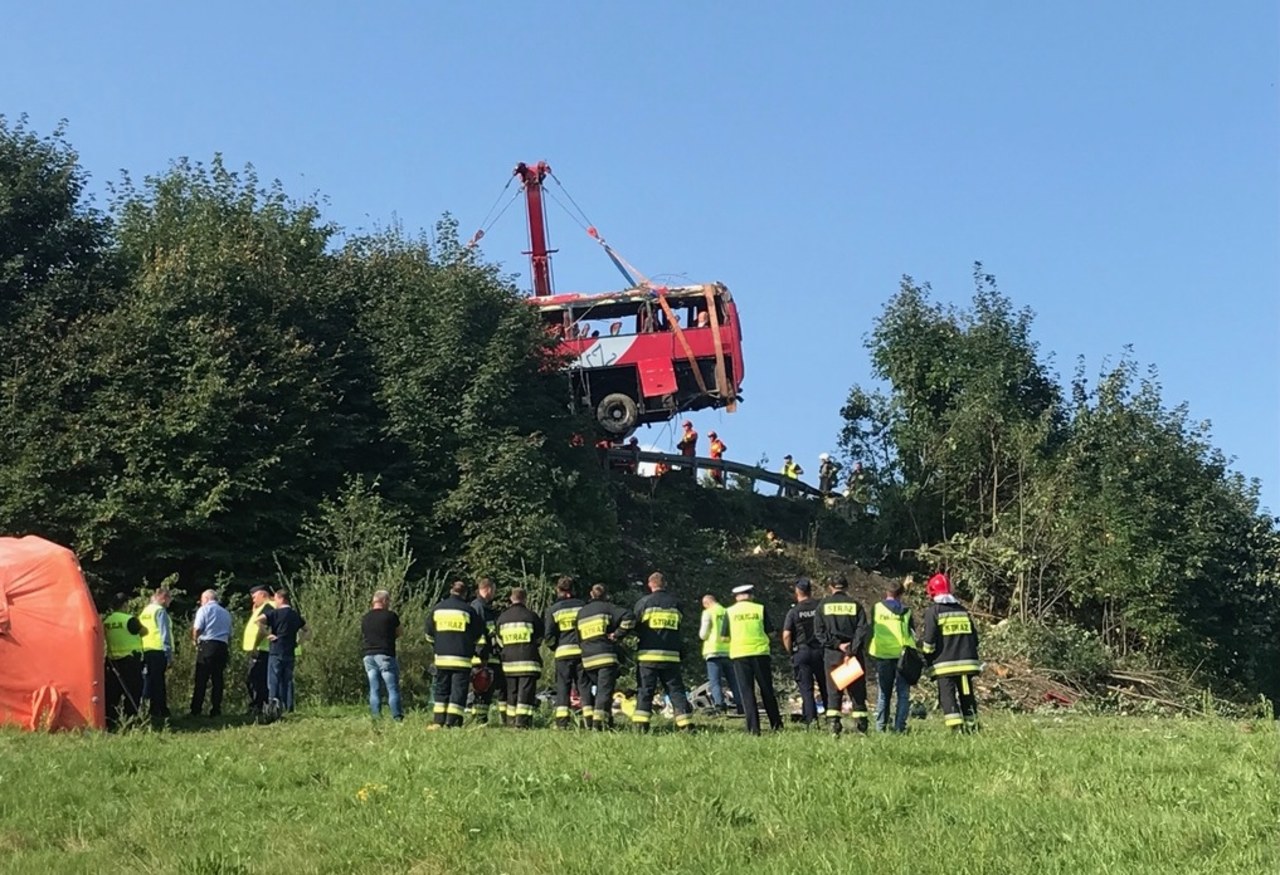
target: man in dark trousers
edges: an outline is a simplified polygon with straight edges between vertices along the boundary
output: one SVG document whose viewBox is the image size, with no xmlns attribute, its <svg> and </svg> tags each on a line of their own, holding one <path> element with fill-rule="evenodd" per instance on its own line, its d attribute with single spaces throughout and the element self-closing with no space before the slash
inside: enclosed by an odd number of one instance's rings
<svg viewBox="0 0 1280 875">
<path fill-rule="evenodd" d="M 250 712 L 256 717 L 261 715 L 268 700 L 268 689 L 267 676 L 270 643 L 259 619 L 265 611 L 270 610 L 270 593 L 267 587 L 259 585 L 250 590 L 252 609 L 242 634 L 242 650 L 248 655 L 245 680 Z"/>
<path fill-rule="evenodd" d="M 143 627 L 142 640 L 144 675 L 144 698 L 149 702 L 149 714 L 152 721 L 159 724 L 170 716 L 167 698 L 166 673 L 175 652 L 170 618 L 167 609 L 170 603 L 170 591 L 162 587 L 155 590 L 149 602 L 140 613 L 139 619 Z"/>
<path fill-rule="evenodd" d="M 269 642 L 268 657 L 268 698 L 273 708 L 293 710 L 289 691 L 293 682 L 296 653 L 299 637 L 306 625 L 306 620 L 292 605 L 288 591 L 282 588 L 275 591 L 271 610 L 262 612 L 258 622 L 264 627 Z"/>
<path fill-rule="evenodd" d="M 612 699 L 619 673 L 619 643 L 634 627 L 634 616 L 628 611 L 607 601 L 605 587 L 599 583 L 591 588 L 589 602 L 578 611 L 577 627 L 582 655 L 582 662 L 588 690 L 594 686 L 594 697 L 583 696 L 583 710 L 588 728 L 600 731 L 613 727 Z"/>
<path fill-rule="evenodd" d="M 230 613 L 220 605 L 217 591 L 208 588 L 201 595 L 200 606 L 195 616 L 191 632 L 193 642 L 196 647 L 196 660 L 191 711 L 191 716 L 201 716 L 206 690 L 211 686 L 211 705 L 210 716 L 216 717 L 221 714 L 225 676 L 229 655 L 229 643 L 232 631 L 232 619 Z"/>
<path fill-rule="evenodd" d="M 824 668 L 828 693 L 826 707 L 832 733 L 839 736 L 843 730 L 841 711 L 845 692 L 849 695 L 852 705 L 850 715 L 859 733 L 866 733 L 868 726 L 866 699 L 867 683 L 865 673 L 842 692 L 831 677 L 831 670 L 851 658 L 856 658 L 866 669 L 864 648 L 869 630 L 866 612 L 849 594 L 847 580 L 842 574 L 828 579 L 830 594 L 820 601 L 815 621 L 816 633 L 824 648 Z"/>
<path fill-rule="evenodd" d="M 546 631 L 546 643 L 554 653 L 556 699 L 554 716 L 556 728 L 569 728 L 572 714 L 571 709 L 572 693 L 576 691 L 580 701 L 585 701 L 588 692 L 585 688 L 577 626 L 578 613 L 585 603 L 574 595 L 574 582 L 571 577 L 563 576 L 556 583 L 556 600 L 547 608 L 544 626 Z"/>
<path fill-rule="evenodd" d="M 783 625 L 782 640 L 784 652 L 790 655 L 793 671 L 802 702 L 802 720 L 806 728 L 814 725 L 818 719 L 815 696 L 815 685 L 826 709 L 828 705 L 827 685 L 824 680 L 825 674 L 822 646 L 816 635 L 815 624 L 818 602 L 812 598 L 812 583 L 807 579 L 801 578 L 795 582 L 794 591 L 796 602 L 786 615 Z"/>
<path fill-rule="evenodd" d="M 757 686 L 772 730 L 779 731 L 783 728 L 773 684 L 769 636 L 774 627 L 767 616 L 763 605 L 753 600 L 753 586 L 749 584 L 733 588 L 735 604 L 728 608 L 730 658 L 734 667 L 745 713 L 745 728 L 748 733 L 758 736 L 761 732 L 756 692 Z"/>
<path fill-rule="evenodd" d="M 510 594 L 511 605 L 497 618 L 497 634 L 501 647 L 503 669 L 506 680 L 506 724 L 523 730 L 531 727 L 536 703 L 536 688 L 542 667 L 539 648 L 544 636 L 543 619 L 526 606 L 527 592 L 522 588 L 513 588 Z"/>
<path fill-rule="evenodd" d="M 142 646 L 143 626 L 137 617 L 125 610 L 128 600 L 127 593 L 116 593 L 111 601 L 112 610 L 103 618 L 106 662 L 105 683 L 105 710 L 108 730 L 116 728 L 122 719 L 136 717 L 141 702 L 143 685 Z"/>
<path fill-rule="evenodd" d="M 452 728 L 462 726 L 473 661 L 478 644 L 484 635 L 484 623 L 466 600 L 467 586 L 462 580 L 451 583 L 449 594 L 429 610 L 426 620 L 426 635 L 434 650 L 434 666 L 436 674 L 433 693 L 433 722 L 430 729 Z"/>
<path fill-rule="evenodd" d="M 660 685 L 665 689 L 673 707 L 677 729 L 692 730 L 692 711 L 681 674 L 681 651 L 680 628 L 682 616 L 677 600 L 667 591 L 664 575 L 655 571 L 647 580 L 649 593 L 638 601 L 633 610 L 638 638 L 637 649 L 637 699 L 632 721 L 642 733 L 649 731 L 654 693 Z"/>
<path fill-rule="evenodd" d="M 975 625 L 969 613 L 952 593 L 948 576 L 940 572 L 931 577 L 925 589 L 932 603 L 924 611 L 921 653 L 937 682 L 940 705 L 946 726 L 956 732 L 971 732 L 977 730 L 977 706 L 973 683 L 982 666 L 978 658 L 978 638 Z"/>
<path fill-rule="evenodd" d="M 488 577 L 478 579 L 477 596 L 470 605 L 484 625 L 484 633 L 478 647 L 478 651 L 472 662 L 473 668 L 486 667 L 491 675 L 490 683 L 481 690 L 477 690 L 472 704 L 478 723 L 488 723 L 493 701 L 496 696 L 500 719 L 506 722 L 506 689 L 500 643 L 496 634 L 498 612 L 493 606 L 497 591 L 494 582 Z"/>
<path fill-rule="evenodd" d="M 873 607 L 871 619 L 872 626 L 868 654 L 876 665 L 878 694 L 875 712 L 876 731 L 884 732 L 889 725 L 889 711 L 896 695 L 896 705 L 892 721 L 893 732 L 905 732 L 909 713 L 909 697 L 910 685 L 906 676 L 899 673 L 898 664 L 905 649 L 915 647 L 910 610 L 902 602 L 906 580 L 892 582 L 886 590 L 885 598 Z"/>
</svg>

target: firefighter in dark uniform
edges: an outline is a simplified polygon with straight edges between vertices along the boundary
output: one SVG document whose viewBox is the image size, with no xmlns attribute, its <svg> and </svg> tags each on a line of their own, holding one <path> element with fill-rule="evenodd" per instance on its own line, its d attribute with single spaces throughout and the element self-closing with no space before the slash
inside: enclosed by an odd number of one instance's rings
<svg viewBox="0 0 1280 875">
<path fill-rule="evenodd" d="M 484 632 L 483 622 L 466 600 L 467 586 L 461 581 L 456 581 L 450 586 L 450 594 L 430 609 L 426 619 L 426 634 L 434 649 L 434 665 L 436 673 L 434 688 L 433 723 L 431 728 L 462 726 L 471 675 L 472 661 Z"/>
<path fill-rule="evenodd" d="M 595 584 L 590 591 L 590 601 L 578 611 L 577 628 L 587 689 L 594 687 L 594 697 L 583 695 L 583 711 L 589 729 L 602 730 L 613 725 L 612 700 L 619 673 L 619 640 L 629 634 L 635 624 L 632 613 L 607 601 L 604 585 Z"/>
<path fill-rule="evenodd" d="M 527 592 L 522 588 L 514 588 L 510 595 L 511 605 L 497 618 L 497 636 L 501 647 L 502 663 L 507 690 L 505 723 L 522 729 L 531 727 L 535 710 L 537 682 L 542 670 L 540 646 L 544 636 L 543 619 L 526 606 Z"/>
<path fill-rule="evenodd" d="M 554 717 L 557 728 L 569 728 L 571 717 L 571 696 L 573 691 L 577 692 L 580 702 L 585 702 L 587 691 L 585 687 L 577 625 L 578 613 L 585 603 L 574 596 L 574 580 L 568 576 L 559 578 L 556 585 L 556 601 L 547 608 L 545 620 L 546 640 L 554 655 L 556 696 Z"/>
<path fill-rule="evenodd" d="M 865 673 L 842 692 L 831 678 L 831 669 L 838 666 L 850 657 L 855 658 L 865 667 L 865 645 L 870 628 L 865 609 L 847 593 L 847 580 L 842 574 L 829 579 L 828 585 L 832 593 L 819 602 L 815 624 L 817 636 L 824 648 L 824 675 L 828 692 L 825 705 L 832 732 L 838 736 L 843 730 L 841 715 L 843 695 L 848 694 L 852 704 L 851 716 L 858 732 L 866 734 L 868 726 L 868 714 L 866 702 L 867 683 Z"/>
<path fill-rule="evenodd" d="M 639 599 L 633 610 L 638 638 L 637 649 L 637 699 L 632 721 L 640 731 L 647 732 L 650 728 L 653 697 L 660 684 L 665 689 L 673 707 L 677 728 L 691 731 L 693 719 L 681 672 L 681 651 L 680 628 L 682 616 L 676 598 L 666 591 L 664 575 L 655 571 L 648 579 L 649 594 Z"/>
<path fill-rule="evenodd" d="M 785 617 L 782 633 L 783 650 L 790 655 L 794 675 L 802 702 L 802 720 L 806 727 L 813 726 L 818 718 L 815 696 L 815 684 L 823 701 L 824 709 L 829 707 L 827 685 L 824 681 L 825 675 L 823 648 L 816 635 L 815 624 L 818 602 L 812 598 L 812 584 L 808 579 L 800 578 L 794 586 L 796 602 Z"/>
<path fill-rule="evenodd" d="M 125 610 L 128 597 L 125 593 L 115 593 L 111 603 L 112 610 L 103 619 L 106 663 L 105 682 L 107 728 L 116 728 L 122 718 L 131 718 L 137 715 L 142 696 L 143 683 L 142 642 L 143 626 L 137 617 Z"/>
<path fill-rule="evenodd" d="M 977 730 L 977 706 L 973 683 L 982 666 L 978 658 L 978 638 L 972 617 L 951 592 L 949 580 L 945 574 L 939 573 L 930 578 L 925 589 L 932 603 L 924 611 L 921 653 L 937 683 L 940 705 L 946 726 L 957 732 L 971 732 Z"/>
<path fill-rule="evenodd" d="M 772 730 L 780 731 L 783 727 L 772 679 L 769 635 L 773 629 L 763 605 L 752 599 L 753 586 L 748 584 L 733 588 L 735 603 L 726 610 L 729 627 L 729 653 L 737 679 L 745 716 L 745 729 L 749 734 L 759 735 L 761 731 L 756 695 L 757 686 Z"/>
<path fill-rule="evenodd" d="M 496 587 L 490 578 L 481 578 L 477 584 L 477 597 L 471 602 L 471 607 L 484 623 L 484 634 L 476 655 L 472 661 L 473 668 L 487 668 L 490 673 L 490 682 L 481 689 L 477 689 L 473 703 L 474 713 L 479 723 L 488 723 L 493 700 L 496 696 L 501 721 L 506 722 L 506 689 L 501 650 L 496 634 L 497 612 L 492 605 L 496 595 Z"/>
</svg>

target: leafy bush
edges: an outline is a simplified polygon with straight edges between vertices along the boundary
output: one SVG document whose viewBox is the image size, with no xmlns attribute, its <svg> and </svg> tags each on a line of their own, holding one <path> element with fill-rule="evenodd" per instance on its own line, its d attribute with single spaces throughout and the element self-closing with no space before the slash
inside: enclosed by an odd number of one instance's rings
<svg viewBox="0 0 1280 875">
<path fill-rule="evenodd" d="M 1008 661 L 1019 660 L 1073 685 L 1090 686 L 1103 680 L 1113 668 L 1113 658 L 1096 633 L 1067 623 L 1035 623 L 1011 618 L 994 625 L 983 640 L 985 658 Z"/>
</svg>

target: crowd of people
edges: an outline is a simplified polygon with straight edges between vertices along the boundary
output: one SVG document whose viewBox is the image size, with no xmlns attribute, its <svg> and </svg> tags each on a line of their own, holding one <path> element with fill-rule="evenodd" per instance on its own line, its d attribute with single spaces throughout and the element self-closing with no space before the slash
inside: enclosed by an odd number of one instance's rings
<svg viewBox="0 0 1280 875">
<path fill-rule="evenodd" d="M 807 578 L 794 582 L 795 602 L 780 624 L 756 597 L 753 585 L 737 586 L 727 607 L 713 594 L 703 595 L 697 633 L 713 713 L 742 716 L 747 733 L 761 734 L 761 709 L 772 730 L 783 728 L 771 659 L 776 639 L 790 660 L 801 701 L 800 720 L 814 726 L 823 716 L 832 734 L 842 734 L 846 713 L 857 733 L 869 730 L 868 679 L 872 670 L 879 688 L 873 717 L 877 731 L 906 731 L 909 688 L 926 668 L 936 681 L 945 725 L 959 732 L 976 729 L 977 709 L 972 680 L 979 670 L 977 634 L 970 614 L 952 593 L 946 574 L 935 574 L 926 585 L 929 602 L 919 628 L 902 600 L 906 583 L 895 583 L 869 611 L 850 594 L 845 576 L 832 575 L 821 598 Z M 428 610 L 424 631 L 433 648 L 432 730 L 459 727 L 468 719 L 488 723 L 494 710 L 505 725 L 526 730 L 534 725 L 545 648 L 554 665 L 552 725 L 604 731 L 614 726 L 614 707 L 626 643 L 634 639 L 635 699 L 629 722 L 640 732 L 649 731 L 655 708 L 667 703 L 677 730 L 692 730 L 694 709 L 684 682 L 684 612 L 659 571 L 647 578 L 647 593 L 630 608 L 615 604 L 602 584 L 579 593 L 572 577 L 557 580 L 554 601 L 541 613 L 531 610 L 525 589 L 511 588 L 504 609 L 497 609 L 497 588 L 490 579 L 479 579 L 473 599 L 466 582 L 454 581 L 445 596 Z M 165 677 L 173 657 L 173 628 L 167 611 L 170 592 L 159 588 L 137 617 L 124 610 L 123 595 L 103 621 L 106 634 L 108 718 L 111 725 L 138 713 L 144 701 L 153 721 L 169 717 Z M 293 666 L 307 624 L 284 591 L 255 587 L 240 644 L 249 657 L 245 680 L 252 714 L 268 720 L 293 709 Z M 380 717 L 384 703 L 393 720 L 404 720 L 396 645 L 404 630 L 386 591 L 377 591 L 359 625 L 371 716 Z M 205 590 L 190 630 L 197 656 L 190 714 L 200 715 L 209 691 L 212 716 L 221 713 L 233 620 L 213 590 Z"/>
</svg>

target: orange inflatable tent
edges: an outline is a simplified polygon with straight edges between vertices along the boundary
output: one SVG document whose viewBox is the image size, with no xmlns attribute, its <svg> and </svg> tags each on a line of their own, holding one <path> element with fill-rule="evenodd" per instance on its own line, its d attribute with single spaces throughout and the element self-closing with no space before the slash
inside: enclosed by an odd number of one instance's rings
<svg viewBox="0 0 1280 875">
<path fill-rule="evenodd" d="M 0 538 L 0 724 L 18 724 L 29 730 L 50 729 L 102 728 L 104 724 L 104 642 L 101 622 L 73 552 L 36 536 L 19 538 Z"/>
</svg>

